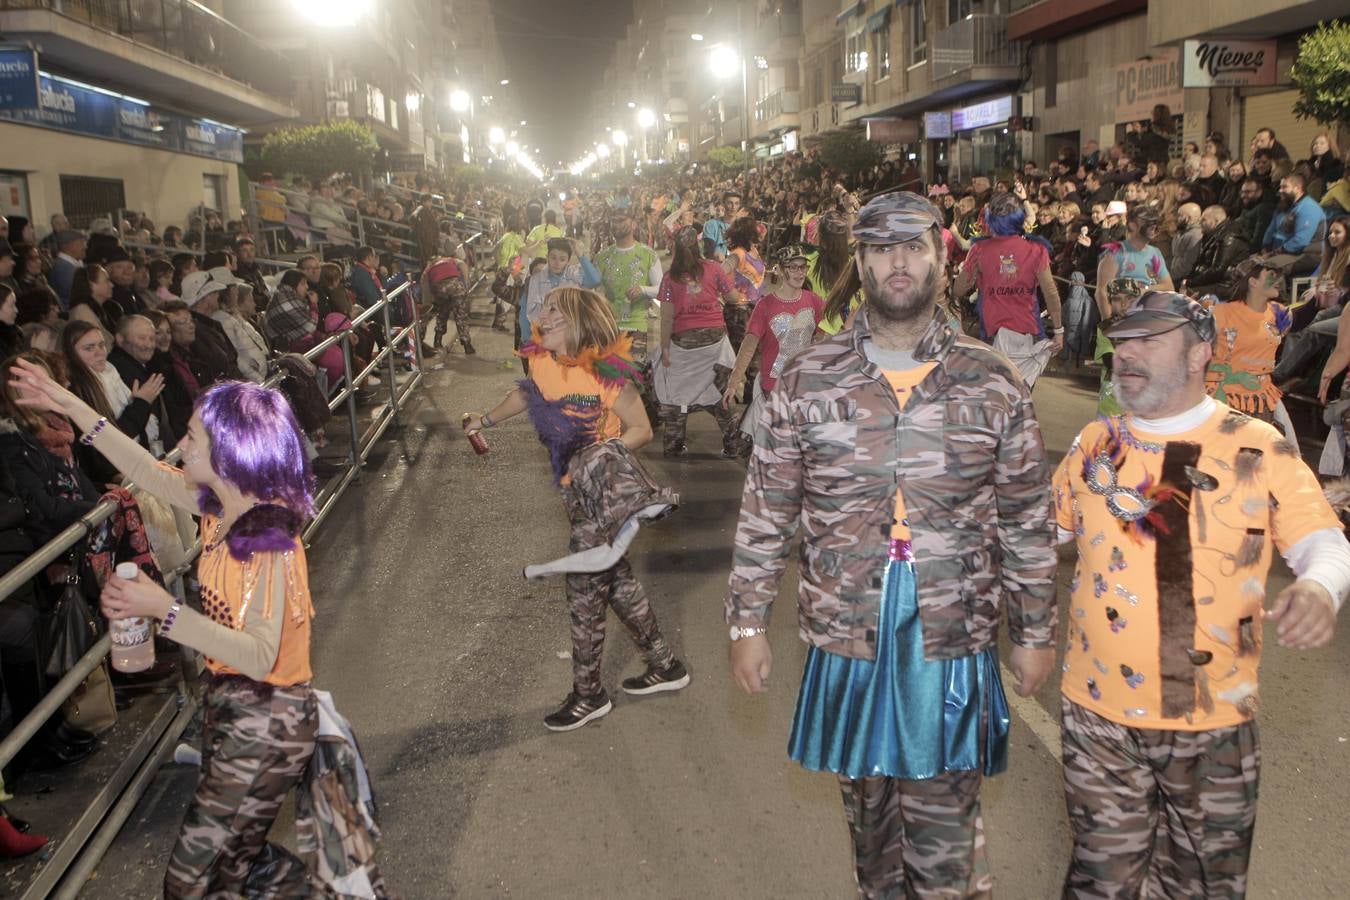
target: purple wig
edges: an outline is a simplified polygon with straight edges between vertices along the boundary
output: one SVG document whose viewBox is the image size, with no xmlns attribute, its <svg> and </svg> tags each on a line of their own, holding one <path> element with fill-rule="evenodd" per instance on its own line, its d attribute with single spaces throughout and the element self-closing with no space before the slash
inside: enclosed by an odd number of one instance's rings
<svg viewBox="0 0 1350 900">
<path fill-rule="evenodd" d="M 301 431 L 285 395 L 279 391 L 244 382 L 225 382 L 213 386 L 198 398 L 195 409 L 211 442 L 211 466 L 217 475 L 241 491 L 262 501 L 280 504 L 307 518 L 313 514 L 313 487 L 311 471 Z M 209 488 L 202 487 L 198 503 L 204 512 L 218 515 L 223 511 L 219 499 Z"/>
</svg>

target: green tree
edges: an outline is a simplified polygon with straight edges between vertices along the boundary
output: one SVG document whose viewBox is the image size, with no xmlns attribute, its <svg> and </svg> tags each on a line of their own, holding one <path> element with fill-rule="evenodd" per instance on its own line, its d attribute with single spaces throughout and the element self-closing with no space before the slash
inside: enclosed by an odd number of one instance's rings
<svg viewBox="0 0 1350 900">
<path fill-rule="evenodd" d="M 260 155 L 261 166 L 277 174 L 287 173 L 300 174 L 312 180 L 318 180 L 339 172 L 361 175 L 370 172 L 379 147 L 373 131 L 368 125 L 350 120 L 340 120 L 321 124 L 282 128 L 268 134 L 264 140 Z"/>
<path fill-rule="evenodd" d="M 744 153 L 739 148 L 730 146 L 713 148 L 709 153 L 709 159 L 723 171 L 730 172 L 739 170 L 743 168 L 745 161 Z"/>
<path fill-rule="evenodd" d="M 1300 95 L 1293 108 L 1297 117 L 1314 120 L 1325 125 L 1350 125 L 1350 22 L 1339 20 L 1319 24 L 1317 30 L 1300 39 L 1298 53 L 1290 72 L 1291 79 L 1298 89 Z"/>
<path fill-rule="evenodd" d="M 862 132 L 842 132 L 827 136 L 819 150 L 819 158 L 824 166 L 845 174 L 852 174 L 869 169 L 879 164 L 885 155 L 881 145 L 867 139 Z"/>
</svg>

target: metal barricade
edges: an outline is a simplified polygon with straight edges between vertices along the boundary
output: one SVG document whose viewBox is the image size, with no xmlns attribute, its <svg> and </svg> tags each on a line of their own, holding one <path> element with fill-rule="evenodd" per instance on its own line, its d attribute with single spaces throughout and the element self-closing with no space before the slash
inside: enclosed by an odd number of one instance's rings
<svg viewBox="0 0 1350 900">
<path fill-rule="evenodd" d="M 331 346 L 341 345 L 347 382 L 329 404 L 332 411 L 346 404 L 351 443 L 345 469 L 328 481 L 315 498 L 316 515 L 301 535 L 307 546 L 349 485 L 357 478 L 373 447 L 390 425 L 399 422 L 399 412 L 422 382 L 421 323 L 416 303 L 411 304 L 411 322 L 396 329 L 391 319 L 391 304 L 413 287 L 407 281 L 354 319 L 352 328 L 380 317 L 386 338 L 380 352 L 358 372 L 354 371 L 350 328 L 331 335 L 302 355 L 312 363 Z M 52 843 L 52 852 L 20 894 L 21 898 L 76 897 L 170 754 L 195 712 L 196 702 L 180 683 L 174 701 L 165 703 L 85 811 L 67 833 Z M 0 743 L 0 766 L 7 765 L 93 671 L 109 657 L 111 641 L 106 633 L 46 694 L 37 705 Z M 117 511 L 117 501 L 104 500 L 0 578 L 0 603 L 60 559 Z M 389 395 L 363 432 L 360 428 L 355 391 L 384 365 Z M 406 342 L 413 369 L 400 387 L 395 356 Z M 181 569 L 164 573 L 167 580 L 191 568 L 202 549 L 198 539 Z M 265 387 L 277 387 L 285 376 L 279 371 L 263 382 Z M 181 451 L 174 449 L 164 460 L 177 463 Z M 125 485 L 135 493 L 140 489 L 130 483 Z"/>
</svg>

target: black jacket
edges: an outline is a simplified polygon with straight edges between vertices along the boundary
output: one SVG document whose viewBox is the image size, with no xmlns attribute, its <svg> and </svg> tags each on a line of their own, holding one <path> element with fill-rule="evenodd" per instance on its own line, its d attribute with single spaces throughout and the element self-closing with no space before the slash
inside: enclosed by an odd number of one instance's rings
<svg viewBox="0 0 1350 900">
<path fill-rule="evenodd" d="M 1238 232 L 1231 220 L 1226 220 L 1211 233 L 1203 237 L 1195 265 L 1188 280 L 1188 287 L 1217 289 L 1226 284 L 1229 279 L 1232 268 L 1251 254 L 1250 246 Z"/>
<path fill-rule="evenodd" d="M 219 381 L 232 380 L 244 380 L 238 368 L 238 354 L 223 327 L 219 322 L 194 310 L 192 316 L 196 326 L 195 339 L 190 349 L 189 358 L 202 390 Z"/>
<path fill-rule="evenodd" d="M 190 417 L 192 402 L 185 387 L 170 364 L 165 371 L 151 368 L 156 360 L 152 359 L 149 365 L 143 365 L 119 346 L 115 346 L 108 354 L 108 362 L 116 368 L 124 383 L 130 388 L 137 383 L 144 384 L 152 374 L 159 373 L 165 377 L 165 387 L 154 403 L 150 405 L 151 411 L 158 418 L 160 438 L 166 450 L 172 448 L 183 435 L 173 427 L 174 416 L 170 414 L 169 397 L 180 395 L 186 405 L 187 413 L 183 421 Z"/>
<path fill-rule="evenodd" d="M 102 495 L 83 471 L 53 455 L 31 434 L 9 419 L 0 419 L 0 457 L 6 460 L 13 478 L 15 491 L 22 500 L 29 514 L 29 530 L 36 545 L 41 546 L 96 505 Z M 58 477 L 64 469 L 78 484 L 77 499 L 68 499 L 58 494 Z"/>
</svg>

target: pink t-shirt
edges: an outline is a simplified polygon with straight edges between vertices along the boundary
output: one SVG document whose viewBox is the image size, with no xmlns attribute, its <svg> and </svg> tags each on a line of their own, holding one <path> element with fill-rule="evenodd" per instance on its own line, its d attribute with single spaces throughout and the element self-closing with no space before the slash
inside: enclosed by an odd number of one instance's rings
<svg viewBox="0 0 1350 900">
<path fill-rule="evenodd" d="M 658 299 L 663 303 L 672 303 L 674 310 L 673 334 L 697 328 L 717 327 L 725 325 L 720 299 L 721 295 L 732 291 L 733 287 L 724 269 L 717 263 L 704 259 L 701 279 L 692 282 L 676 281 L 668 272 L 664 275 L 658 290 Z"/>
<path fill-rule="evenodd" d="M 1037 271 L 1049 267 L 1049 254 L 1042 243 L 1017 236 L 997 236 L 976 241 L 971 248 L 964 263 L 965 268 L 974 267 L 976 285 L 979 291 L 981 329 L 986 339 L 991 339 L 1003 328 L 1023 334 L 1042 335 L 1037 294 Z"/>
<path fill-rule="evenodd" d="M 751 316 L 747 326 L 747 334 L 753 334 L 758 338 L 762 352 L 760 371 L 760 383 L 765 392 L 772 390 L 785 365 L 797 353 L 809 346 L 823 312 L 824 301 L 820 296 L 804 288 L 797 300 L 787 301 L 770 292 L 762 295 Z"/>
</svg>

